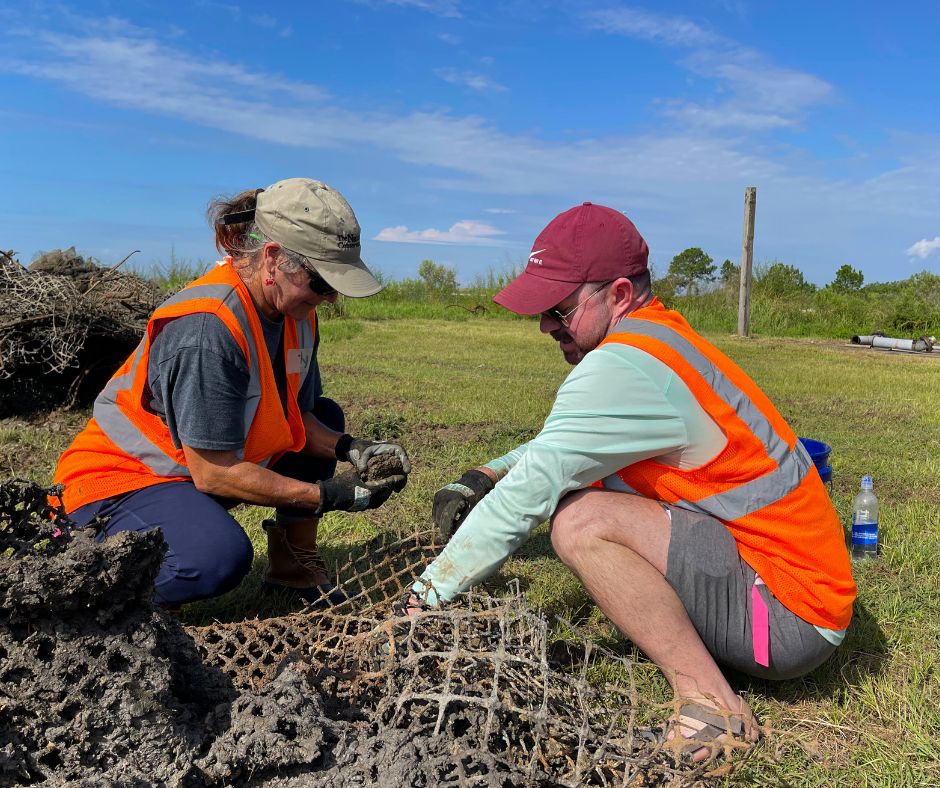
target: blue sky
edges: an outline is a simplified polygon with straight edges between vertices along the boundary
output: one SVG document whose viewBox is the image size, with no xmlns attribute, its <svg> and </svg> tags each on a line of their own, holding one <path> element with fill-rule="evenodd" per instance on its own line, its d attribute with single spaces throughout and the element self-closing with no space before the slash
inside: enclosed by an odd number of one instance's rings
<svg viewBox="0 0 940 788">
<path fill-rule="evenodd" d="M 895 280 L 924 269 L 940 274 L 940 4 L 716 0 L 630 4 L 602 1 L 338 0 L 257 6 L 204 0 L 183 4 L 136 2 L 32 3 L 0 4 L 5 40 L 0 56 L 0 246 L 28 261 L 40 250 L 72 245 L 111 264 L 137 248 L 139 265 L 170 259 L 211 260 L 215 255 L 204 213 L 209 198 L 296 176 L 316 177 L 338 188 L 352 204 L 363 227 L 364 259 L 391 277 L 413 276 L 424 257 L 455 267 L 461 279 L 523 263 L 537 233 L 554 215 L 586 199 L 627 212 L 647 239 L 659 274 L 682 249 L 699 245 L 717 261 L 740 258 L 744 188 L 758 187 L 755 261 L 792 263 L 817 284 L 827 283 L 844 262 L 863 270 L 867 281 Z"/>
</svg>

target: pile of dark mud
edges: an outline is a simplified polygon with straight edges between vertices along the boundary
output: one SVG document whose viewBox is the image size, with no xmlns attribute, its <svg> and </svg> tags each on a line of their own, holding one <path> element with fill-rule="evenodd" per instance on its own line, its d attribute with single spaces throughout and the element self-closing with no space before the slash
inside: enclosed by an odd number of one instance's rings
<svg viewBox="0 0 940 788">
<path fill-rule="evenodd" d="M 587 644 L 581 664 L 566 672 L 549 663 L 546 620 L 527 608 L 521 596 L 476 602 L 407 619 L 393 617 L 383 603 L 344 612 L 299 613 L 281 618 L 187 629 L 152 603 L 152 584 L 165 549 L 160 533 L 125 533 L 99 541 L 99 525 L 79 530 L 46 503 L 47 491 L 27 482 L 0 482 L 0 785 L 59 785 L 437 786 L 663 785 L 695 782 L 705 770 L 677 767 L 638 720 L 651 710 L 632 684 L 629 661 L 602 663 Z M 379 585 L 406 574 L 401 568 L 402 548 L 370 556 Z M 596 671 L 621 674 L 626 688 L 590 679 Z"/>
<path fill-rule="evenodd" d="M 0 252 L 0 418 L 88 402 L 139 342 L 150 314 L 164 297 L 155 285 L 132 273 L 102 266 L 70 249 L 47 252 L 26 268 L 18 262 L 12 252 Z"/>
</svg>

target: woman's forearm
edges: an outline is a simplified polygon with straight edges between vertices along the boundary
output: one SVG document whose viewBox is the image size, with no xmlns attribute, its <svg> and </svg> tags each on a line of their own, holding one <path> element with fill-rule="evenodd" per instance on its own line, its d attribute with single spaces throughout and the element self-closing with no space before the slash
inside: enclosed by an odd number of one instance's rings
<svg viewBox="0 0 940 788">
<path fill-rule="evenodd" d="M 236 452 L 195 449 L 184 445 L 183 449 L 194 484 L 200 491 L 218 497 L 236 499 L 243 502 L 275 507 L 292 507 L 314 510 L 320 505 L 320 489 L 318 485 L 284 476 L 261 466 L 239 459 Z"/>
<path fill-rule="evenodd" d="M 312 413 L 307 412 L 302 415 L 306 437 L 306 443 L 302 452 L 313 456 L 334 459 L 336 443 L 342 434 L 331 429 L 318 420 Z"/>
</svg>

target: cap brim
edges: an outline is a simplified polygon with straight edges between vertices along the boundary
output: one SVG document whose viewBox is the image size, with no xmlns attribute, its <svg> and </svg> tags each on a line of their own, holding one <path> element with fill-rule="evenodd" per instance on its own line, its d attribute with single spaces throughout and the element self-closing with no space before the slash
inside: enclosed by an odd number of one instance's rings
<svg viewBox="0 0 940 788">
<path fill-rule="evenodd" d="M 373 295 L 381 291 L 384 287 L 369 270 L 361 259 L 342 263 L 333 262 L 307 257 L 308 261 L 329 285 L 342 295 L 355 298 L 366 297 Z"/>
<path fill-rule="evenodd" d="M 518 314 L 533 315 L 546 311 L 556 306 L 575 291 L 583 283 L 552 280 L 537 276 L 525 271 L 510 283 L 493 298 L 494 302 Z"/>
</svg>

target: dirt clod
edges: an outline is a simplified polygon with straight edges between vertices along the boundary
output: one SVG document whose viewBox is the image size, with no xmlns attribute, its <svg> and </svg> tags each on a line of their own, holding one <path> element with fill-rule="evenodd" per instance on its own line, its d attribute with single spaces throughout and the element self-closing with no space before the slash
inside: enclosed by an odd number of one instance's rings
<svg viewBox="0 0 940 788">
<path fill-rule="evenodd" d="M 401 461 L 397 454 L 393 453 L 382 453 L 371 456 L 367 462 L 367 467 L 362 480 L 368 482 L 381 480 L 392 476 L 404 474 L 404 469 Z"/>
</svg>

